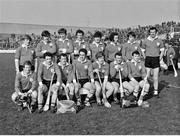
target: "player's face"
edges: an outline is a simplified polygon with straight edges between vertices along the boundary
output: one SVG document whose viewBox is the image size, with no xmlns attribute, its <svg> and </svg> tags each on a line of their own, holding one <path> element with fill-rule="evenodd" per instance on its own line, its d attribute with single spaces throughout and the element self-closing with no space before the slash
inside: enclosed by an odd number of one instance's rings
<svg viewBox="0 0 180 136">
<path fill-rule="evenodd" d="M 77 40 L 81 41 L 83 37 L 83 34 L 81 33 L 77 33 Z"/>
<path fill-rule="evenodd" d="M 47 56 L 45 57 L 46 63 L 50 65 L 52 62 L 52 58 L 49 56 Z"/>
<path fill-rule="evenodd" d="M 47 44 L 50 40 L 50 37 L 45 37 L 44 35 L 43 39 Z"/>
<path fill-rule="evenodd" d="M 61 56 L 60 62 L 64 65 L 67 63 L 67 58 L 63 56 Z"/>
<path fill-rule="evenodd" d="M 103 57 L 99 57 L 98 60 L 99 64 L 101 64 L 101 66 L 104 62 L 104 57 L 102 56 Z"/>
<path fill-rule="evenodd" d="M 122 62 L 122 56 L 115 55 L 117 56 L 115 57 L 116 61 L 118 64 Z"/>
<path fill-rule="evenodd" d="M 31 42 L 27 39 L 26 38 L 23 42 L 24 45 L 28 46 L 30 43 Z"/>
<path fill-rule="evenodd" d="M 131 42 L 134 42 L 135 38 L 131 35 L 130 35 L 128 40 Z"/>
<path fill-rule="evenodd" d="M 150 36 L 153 38 L 155 38 L 157 33 L 156 34 L 156 30 L 152 29 L 154 30 L 150 30 Z"/>
<path fill-rule="evenodd" d="M 59 35 L 60 39 L 65 39 L 66 38 L 66 34 L 64 33 L 60 33 Z"/>
<path fill-rule="evenodd" d="M 140 60 L 140 55 L 136 54 L 134 54 L 133 57 L 134 60 L 136 61 Z"/>
<path fill-rule="evenodd" d="M 100 43 L 101 39 L 100 37 L 95 37 L 94 40 L 96 43 Z"/>
<path fill-rule="evenodd" d="M 168 48 L 169 46 L 169 44 L 167 43 L 165 43 L 165 47 Z"/>
<path fill-rule="evenodd" d="M 117 36 L 116 34 L 114 37 L 114 42 L 117 43 L 119 38 L 118 34 Z"/>
<path fill-rule="evenodd" d="M 85 60 L 86 56 L 84 52 L 80 52 L 79 55 L 80 60 L 83 61 Z"/>
<path fill-rule="evenodd" d="M 31 69 L 31 66 L 29 65 L 25 65 L 23 71 L 23 72 L 27 74 L 30 73 Z"/>
</svg>

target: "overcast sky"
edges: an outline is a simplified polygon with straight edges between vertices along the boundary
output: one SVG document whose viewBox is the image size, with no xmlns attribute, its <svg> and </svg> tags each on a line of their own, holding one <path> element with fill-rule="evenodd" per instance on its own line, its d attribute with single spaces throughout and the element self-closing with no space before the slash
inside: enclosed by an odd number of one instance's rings
<svg viewBox="0 0 180 136">
<path fill-rule="evenodd" d="M 173 20 L 176 21 L 180 21 L 180 0 L 0 0 L 0 22 L 20 23 L 37 24 L 54 25 L 77 26 L 84 26 L 107 27 L 123 27 L 134 26 L 148 24 L 152 25 L 158 23 L 165 21 L 169 21 Z"/>
</svg>

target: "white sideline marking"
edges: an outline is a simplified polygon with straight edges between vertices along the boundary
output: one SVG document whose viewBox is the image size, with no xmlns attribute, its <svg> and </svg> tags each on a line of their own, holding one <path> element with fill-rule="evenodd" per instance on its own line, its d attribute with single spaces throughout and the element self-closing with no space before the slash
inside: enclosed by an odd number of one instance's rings
<svg viewBox="0 0 180 136">
<path fill-rule="evenodd" d="M 173 87 L 179 89 L 180 89 L 180 87 L 178 86 L 169 84 L 168 87 Z"/>
<path fill-rule="evenodd" d="M 0 50 L 0 53 L 15 53 L 16 50 Z"/>
</svg>

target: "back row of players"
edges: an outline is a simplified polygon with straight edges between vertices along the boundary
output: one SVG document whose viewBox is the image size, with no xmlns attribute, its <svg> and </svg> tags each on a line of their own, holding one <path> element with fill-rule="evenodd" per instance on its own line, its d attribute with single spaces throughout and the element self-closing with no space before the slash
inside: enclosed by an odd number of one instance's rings
<svg viewBox="0 0 180 136">
<path fill-rule="evenodd" d="M 12 95 L 12 99 L 18 106 L 18 110 L 23 110 L 23 104 L 21 100 L 28 96 L 31 96 L 31 110 L 34 111 L 36 102 L 38 103 L 38 109 L 39 113 L 43 112 L 43 108 L 46 96 L 53 76 L 53 82 L 51 89 L 51 111 L 56 112 L 56 104 L 58 96 L 65 92 L 67 99 L 75 100 L 72 97 L 76 98 L 76 103 L 79 107 L 82 103 L 80 95 L 81 95 L 82 88 L 88 92 L 84 102 L 84 106 L 91 106 L 90 101 L 91 97 L 95 94 L 97 105 L 101 106 L 102 104 L 110 109 L 111 105 L 108 98 L 112 95 L 115 103 L 119 104 L 119 101 L 117 97 L 117 93 L 123 91 L 120 89 L 120 80 L 122 76 L 122 84 L 125 96 L 132 96 L 136 101 L 140 90 L 145 82 L 145 90 L 142 96 L 145 96 L 149 90 L 149 85 L 147 78 L 150 74 L 150 70 L 153 69 L 153 77 L 154 95 L 158 97 L 158 77 L 160 62 L 162 59 L 164 51 L 164 46 L 162 40 L 157 37 L 157 28 L 153 27 L 149 29 L 149 37 L 141 42 L 136 42 L 136 36 L 134 32 L 129 32 L 127 36 L 129 40 L 123 45 L 118 43 L 118 33 L 113 32 L 110 36 L 110 43 L 106 46 L 101 40 L 102 34 L 98 30 L 94 35 L 94 40 L 90 45 L 83 40 L 84 32 L 81 30 L 77 30 L 76 35 L 77 39 L 73 42 L 66 38 L 66 29 L 63 28 L 58 31 L 60 38 L 54 42 L 51 39 L 51 34 L 47 31 L 43 31 L 41 35 L 43 40 L 38 44 L 36 49 L 29 48 L 31 39 L 28 35 L 24 35 L 21 40 L 21 46 L 16 50 L 15 57 L 16 78 L 15 81 L 15 91 Z M 140 107 L 142 103 L 138 102 Z"/>
</svg>

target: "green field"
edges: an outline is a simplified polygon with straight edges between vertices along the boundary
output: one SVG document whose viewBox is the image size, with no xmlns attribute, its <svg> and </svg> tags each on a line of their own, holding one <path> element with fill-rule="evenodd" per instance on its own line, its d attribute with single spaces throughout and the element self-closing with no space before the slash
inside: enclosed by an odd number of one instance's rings
<svg viewBox="0 0 180 136">
<path fill-rule="evenodd" d="M 118 105 L 112 104 L 112 108 L 108 109 L 104 107 L 97 107 L 95 103 L 93 103 L 93 107 L 83 109 L 77 114 L 61 114 L 57 115 L 49 112 L 40 114 L 36 112 L 30 115 L 27 109 L 22 112 L 17 112 L 17 108 L 11 100 L 11 95 L 13 92 L 15 75 L 14 66 L 14 54 L 0 54 L 0 65 L 1 63 L 0 72 L 0 135 L 6 135 L 4 134 L 13 135 L 18 134 L 22 135 L 24 134 L 28 135 L 33 134 L 37 135 L 38 134 L 51 134 L 62 135 L 69 134 L 76 135 L 80 134 L 84 135 L 91 134 L 122 135 L 139 134 L 143 135 L 148 134 L 165 134 L 180 135 L 180 89 L 172 88 L 167 88 L 168 84 L 172 84 L 180 87 L 180 77 L 174 78 L 172 73 L 168 77 L 166 76 L 160 75 L 160 98 L 153 98 L 147 99 L 151 105 L 149 108 L 142 109 L 137 107 L 133 108 L 121 109 Z M 180 72 L 178 71 L 178 72 L 180 76 Z"/>
</svg>

